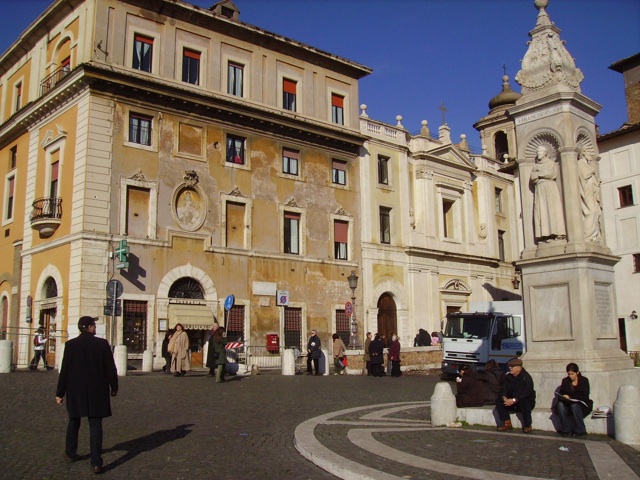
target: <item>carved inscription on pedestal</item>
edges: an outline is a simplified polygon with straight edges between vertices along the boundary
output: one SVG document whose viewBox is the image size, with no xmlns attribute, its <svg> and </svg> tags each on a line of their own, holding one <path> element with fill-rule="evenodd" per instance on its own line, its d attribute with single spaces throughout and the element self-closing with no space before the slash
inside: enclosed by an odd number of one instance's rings
<svg viewBox="0 0 640 480">
<path fill-rule="evenodd" d="M 595 295 L 597 334 L 598 338 L 617 338 L 613 327 L 612 298 L 612 288 L 611 284 L 601 283 L 597 283 L 594 285 Z"/>
</svg>

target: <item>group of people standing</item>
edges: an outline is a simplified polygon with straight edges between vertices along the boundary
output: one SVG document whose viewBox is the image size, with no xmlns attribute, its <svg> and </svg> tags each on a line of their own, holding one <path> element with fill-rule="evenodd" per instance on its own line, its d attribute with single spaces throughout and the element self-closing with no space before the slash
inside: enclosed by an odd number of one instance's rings
<svg viewBox="0 0 640 480">
<path fill-rule="evenodd" d="M 368 376 L 373 376 L 378 377 L 385 376 L 384 360 L 385 336 L 377 332 L 372 338 L 372 332 L 367 332 L 364 347 L 365 355 L 364 353 L 365 366 Z M 401 346 L 396 334 L 392 334 L 391 341 L 388 346 L 387 363 L 387 369 L 392 377 L 401 377 L 401 363 L 400 354 Z"/>
<path fill-rule="evenodd" d="M 523 433 L 532 432 L 532 412 L 536 404 L 536 394 L 532 377 L 524 368 L 522 359 L 514 358 L 507 362 L 508 373 L 504 373 L 494 360 L 490 360 L 486 363 L 484 372 L 479 372 L 465 365 L 460 368 L 460 376 L 456 378 L 457 384 L 456 404 L 458 408 L 495 405 L 499 423 L 497 431 L 508 431 L 513 429 L 510 414 L 519 412 L 522 417 Z M 559 433 L 563 436 L 586 436 L 584 419 L 592 411 L 593 403 L 589 398 L 590 387 L 588 378 L 581 375 L 577 364 L 569 363 L 566 367 L 567 375 L 556 390 L 556 396 L 552 403 L 552 411 L 557 414 L 560 420 L 560 428 Z"/>
</svg>

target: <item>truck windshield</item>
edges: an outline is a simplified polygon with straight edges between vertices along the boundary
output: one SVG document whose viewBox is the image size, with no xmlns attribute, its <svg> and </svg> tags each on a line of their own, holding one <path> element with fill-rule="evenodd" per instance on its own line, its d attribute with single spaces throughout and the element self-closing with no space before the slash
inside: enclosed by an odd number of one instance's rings
<svg viewBox="0 0 640 480">
<path fill-rule="evenodd" d="M 450 316 L 447 320 L 444 335 L 445 337 L 456 338 L 488 338 L 491 322 L 491 318 L 487 317 L 478 317 L 468 316 L 464 317 L 460 316 Z"/>
</svg>

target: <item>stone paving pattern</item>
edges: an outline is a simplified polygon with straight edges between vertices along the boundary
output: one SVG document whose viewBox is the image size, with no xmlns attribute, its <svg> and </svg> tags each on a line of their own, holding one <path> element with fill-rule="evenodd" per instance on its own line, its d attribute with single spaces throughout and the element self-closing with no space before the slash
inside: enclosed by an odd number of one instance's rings
<svg viewBox="0 0 640 480">
<path fill-rule="evenodd" d="M 397 402 L 428 401 L 439 378 L 437 373 L 378 378 L 358 376 L 284 376 L 274 373 L 232 378 L 224 384 L 218 384 L 204 372 L 190 372 L 187 376 L 178 378 L 160 373 L 136 373 L 120 378 L 120 393 L 112 402 L 113 416 L 104 420 L 105 478 L 153 479 L 331 479 L 336 478 L 303 458 L 294 447 L 294 432 L 297 425 L 312 417 L 349 408 Z M 79 461 L 70 465 L 62 457 L 67 419 L 66 408 L 55 404 L 54 398 L 57 372 L 17 372 L 0 375 L 0 479 L 64 479 L 89 477 L 88 426 L 84 422 L 80 432 Z M 375 434 L 377 439 L 396 448 L 441 461 L 463 462 L 468 466 L 552 478 L 597 478 L 588 457 L 579 446 L 571 449 L 571 456 L 557 449 L 563 444 L 560 437 L 549 442 L 549 432 L 530 435 L 486 435 L 487 429 L 468 427 L 462 429 L 435 429 L 427 434 L 420 432 Z M 411 478 L 457 478 L 410 467 L 370 454 L 346 440 L 346 427 L 321 425 L 315 433 L 322 444 L 343 456 L 400 477 Z M 594 436 L 590 441 L 606 441 L 640 477 L 640 452 L 606 437 Z M 428 406 L 398 416 L 403 418 L 428 419 Z"/>
</svg>

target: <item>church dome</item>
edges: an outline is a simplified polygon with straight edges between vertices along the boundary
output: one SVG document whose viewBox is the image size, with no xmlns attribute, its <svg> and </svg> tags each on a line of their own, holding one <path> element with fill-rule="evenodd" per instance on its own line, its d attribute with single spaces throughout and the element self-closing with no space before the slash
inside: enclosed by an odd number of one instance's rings
<svg viewBox="0 0 640 480">
<path fill-rule="evenodd" d="M 509 78 L 506 74 L 502 77 L 503 81 L 502 91 L 497 95 L 490 100 L 489 104 L 489 108 L 492 110 L 496 108 L 501 106 L 514 105 L 518 99 L 522 98 L 522 94 L 513 91 L 510 86 L 509 82 Z"/>
</svg>

